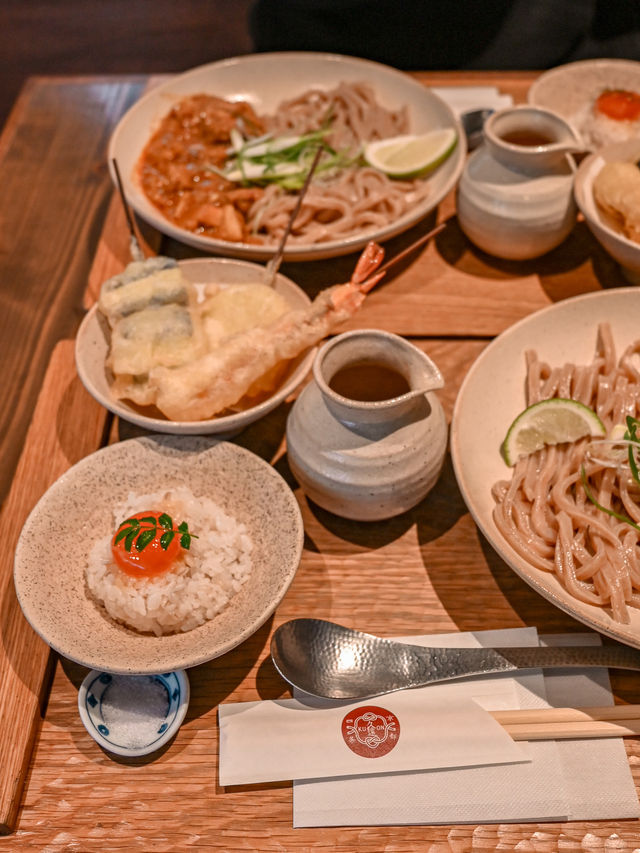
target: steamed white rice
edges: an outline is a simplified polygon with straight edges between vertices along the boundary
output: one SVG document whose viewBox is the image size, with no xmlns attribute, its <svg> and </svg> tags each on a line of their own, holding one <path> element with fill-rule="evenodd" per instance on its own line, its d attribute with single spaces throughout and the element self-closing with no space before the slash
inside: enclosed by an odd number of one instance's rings
<svg viewBox="0 0 640 853">
<path fill-rule="evenodd" d="M 571 118 L 572 124 L 579 132 L 585 145 L 591 149 L 597 149 L 606 145 L 624 141 L 640 136 L 640 121 L 634 121 L 616 120 L 602 114 L 596 114 L 594 110 L 594 103 L 590 103 L 583 106 L 581 110 Z"/>
<path fill-rule="evenodd" d="M 227 514 L 213 501 L 205 497 L 195 497 L 189 489 L 182 487 L 143 495 L 129 493 L 128 500 L 113 509 L 113 531 L 130 515 L 147 510 L 168 512 L 176 525 L 187 520 L 191 534 L 195 534 L 188 551 L 182 550 L 182 557 L 170 571 L 153 578 L 134 578 L 121 571 L 113 561 L 110 547 L 112 533 L 95 543 L 90 553 L 86 573 L 87 585 L 92 596 L 101 604 L 112 618 L 140 632 L 158 635 L 189 631 L 214 617 L 223 610 L 249 577 L 252 566 L 252 542 L 244 525 Z"/>
</svg>

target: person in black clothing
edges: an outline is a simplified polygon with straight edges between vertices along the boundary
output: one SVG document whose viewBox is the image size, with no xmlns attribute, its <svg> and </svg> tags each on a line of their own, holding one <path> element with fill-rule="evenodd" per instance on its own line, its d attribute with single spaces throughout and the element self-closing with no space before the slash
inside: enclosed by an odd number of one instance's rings
<svg viewBox="0 0 640 853">
<path fill-rule="evenodd" d="M 256 0 L 250 15 L 250 31 L 256 51 L 305 50 L 324 51 L 368 58 L 406 70 L 488 70 L 543 69 L 573 61 L 597 57 L 615 57 L 640 60 L 640 0 L 448 0 Z"/>
</svg>

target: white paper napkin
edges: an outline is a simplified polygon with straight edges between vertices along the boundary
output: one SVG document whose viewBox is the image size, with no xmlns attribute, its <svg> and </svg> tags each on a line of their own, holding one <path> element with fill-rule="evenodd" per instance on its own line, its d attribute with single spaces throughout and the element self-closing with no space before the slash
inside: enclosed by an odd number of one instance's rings
<svg viewBox="0 0 640 853">
<path fill-rule="evenodd" d="M 432 91 L 446 102 L 458 116 L 464 112 L 475 109 L 487 109 L 499 110 L 511 106 L 514 102 L 510 95 L 500 93 L 496 87 L 484 87 L 478 86 L 454 87 L 430 87 Z"/>
<path fill-rule="evenodd" d="M 622 741 L 614 738 L 598 741 L 537 742 L 525 744 L 532 763 L 510 765 L 437 770 L 350 778 L 294 782 L 294 827 L 315 826 L 508 822 L 512 821 L 577 820 L 639 817 L 640 809 Z M 517 696 L 516 707 L 581 706 L 612 704 L 606 670 L 594 670 L 589 673 L 562 671 L 546 678 L 539 671 L 531 671 L 513 680 Z M 479 646 L 538 645 L 537 639 L 530 629 L 404 638 L 416 644 L 452 646 Z M 600 642 L 595 634 L 548 639 L 549 644 Z"/>
<path fill-rule="evenodd" d="M 222 704 L 219 708 L 220 745 L 219 781 L 222 786 L 272 781 L 388 773 L 427 768 L 457 767 L 530 761 L 529 756 L 483 708 L 452 685 L 436 685 L 430 689 L 397 692 L 378 699 L 344 703 L 322 702 L 314 698 Z M 512 707 L 516 699 L 512 685 L 499 682 L 477 684 L 480 703 L 489 695 L 503 707 Z"/>
</svg>

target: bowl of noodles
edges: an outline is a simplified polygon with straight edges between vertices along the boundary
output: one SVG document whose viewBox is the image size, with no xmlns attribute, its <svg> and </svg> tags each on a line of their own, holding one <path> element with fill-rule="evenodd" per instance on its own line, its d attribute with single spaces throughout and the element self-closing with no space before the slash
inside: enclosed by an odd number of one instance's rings
<svg viewBox="0 0 640 853">
<path fill-rule="evenodd" d="M 632 482 L 625 449 L 586 439 L 547 447 L 508 467 L 501 453 L 501 445 L 514 418 L 529 404 L 551 397 L 572 397 L 598 412 L 609 437 L 618 435 L 627 415 L 638 417 L 640 396 L 640 337 L 637 323 L 640 295 L 636 289 L 622 288 L 570 298 L 535 313 L 515 324 L 496 338 L 473 364 L 462 385 L 454 409 L 451 431 L 451 453 L 457 481 L 474 520 L 495 551 L 534 590 L 579 621 L 604 634 L 635 647 L 640 647 L 640 534 L 634 525 L 640 517 L 640 487 Z M 600 507 L 607 507 L 628 520 L 613 516 Z"/>
<path fill-rule="evenodd" d="M 455 185 L 463 167 L 466 150 L 465 137 L 457 117 L 443 100 L 405 73 L 371 61 L 330 54 L 295 52 L 251 55 L 212 63 L 178 75 L 145 95 L 123 116 L 111 138 L 108 157 L 114 179 L 113 160 L 117 162 L 128 201 L 142 219 L 173 239 L 207 252 L 261 261 L 273 256 L 296 202 L 299 186 L 291 176 L 265 183 L 264 176 L 254 178 L 243 159 L 237 158 L 241 172 L 231 183 L 221 173 L 227 160 L 243 133 L 252 139 L 300 140 L 315 143 L 321 136 L 329 154 L 320 160 L 286 245 L 286 261 L 314 260 L 357 252 L 370 240 L 384 241 L 406 230 L 427 216 Z M 397 179 L 367 165 L 362 158 L 363 144 L 378 139 L 425 133 L 452 128 L 458 139 L 450 155 L 425 176 Z"/>
</svg>

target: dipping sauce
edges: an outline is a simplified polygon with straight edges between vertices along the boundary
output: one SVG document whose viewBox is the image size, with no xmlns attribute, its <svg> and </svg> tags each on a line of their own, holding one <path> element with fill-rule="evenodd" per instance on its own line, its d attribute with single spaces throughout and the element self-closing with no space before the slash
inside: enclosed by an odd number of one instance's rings
<svg viewBox="0 0 640 853">
<path fill-rule="evenodd" d="M 549 135 L 533 129 L 525 128 L 508 131 L 507 133 L 501 134 L 501 138 L 507 143 L 526 147 L 537 147 L 552 144 L 558 140 Z"/>
<path fill-rule="evenodd" d="M 378 402 L 391 399 L 402 395 L 411 390 L 409 383 L 403 375 L 389 366 L 376 362 L 355 362 L 339 369 L 329 382 L 329 387 L 335 392 L 348 399 L 364 402 Z"/>
</svg>

